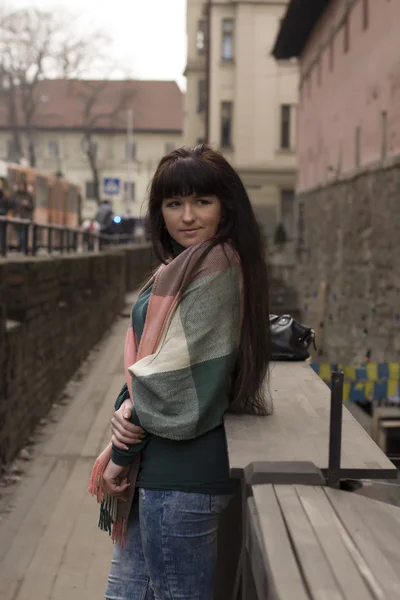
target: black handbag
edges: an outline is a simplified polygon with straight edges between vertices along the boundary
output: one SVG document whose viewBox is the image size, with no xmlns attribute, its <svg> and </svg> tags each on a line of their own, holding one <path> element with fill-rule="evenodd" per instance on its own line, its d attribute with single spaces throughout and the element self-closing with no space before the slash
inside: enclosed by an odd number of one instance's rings
<svg viewBox="0 0 400 600">
<path fill-rule="evenodd" d="M 300 324 L 294 318 L 289 315 L 270 315 L 271 340 L 272 344 L 271 351 L 271 360 L 292 361 L 303 361 L 309 358 L 310 355 L 308 349 L 312 343 L 315 347 L 315 333 L 313 329 Z"/>
</svg>

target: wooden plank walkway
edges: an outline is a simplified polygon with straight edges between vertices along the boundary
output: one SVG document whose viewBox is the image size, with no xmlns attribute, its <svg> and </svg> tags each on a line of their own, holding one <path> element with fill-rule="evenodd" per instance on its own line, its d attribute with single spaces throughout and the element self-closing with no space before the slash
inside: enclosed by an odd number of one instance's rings
<svg viewBox="0 0 400 600">
<path fill-rule="evenodd" d="M 253 487 L 253 497 L 248 499 L 248 512 L 249 520 L 247 540 L 247 547 L 251 557 L 247 564 L 252 573 L 260 600 L 381 600 L 397 600 L 400 596 L 400 508 L 345 492 L 322 487 L 298 485 L 258 485 Z"/>
<path fill-rule="evenodd" d="M 310 461 L 325 472 L 328 465 L 329 420 L 330 408 L 330 389 L 306 363 L 277 363 L 271 365 L 270 390 L 273 398 L 275 411 L 273 415 L 265 417 L 226 415 L 226 428 L 231 470 L 235 472 L 240 471 L 250 463 L 256 461 Z M 344 407 L 343 412 L 342 447 L 342 468 L 344 477 L 353 478 L 383 479 L 397 477 L 397 471 L 395 467 L 348 410 Z"/>
<path fill-rule="evenodd" d="M 89 476 L 95 458 L 110 439 L 109 421 L 112 415 L 113 403 L 124 381 L 123 366 L 123 352 L 127 323 L 125 318 L 117 321 L 100 345 L 91 365 L 75 396 L 65 409 L 59 422 L 49 424 L 42 434 L 43 439 L 34 450 L 34 457 L 21 481 L 13 490 L 11 512 L 2 512 L 0 522 L 0 600 L 99 600 L 103 597 L 111 560 L 112 544 L 107 534 L 97 529 L 99 509 L 95 501 L 87 492 Z"/>
</svg>

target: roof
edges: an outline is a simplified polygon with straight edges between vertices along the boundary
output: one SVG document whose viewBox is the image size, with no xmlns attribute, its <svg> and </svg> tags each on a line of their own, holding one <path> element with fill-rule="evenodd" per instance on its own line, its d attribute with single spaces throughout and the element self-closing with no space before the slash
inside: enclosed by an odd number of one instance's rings
<svg viewBox="0 0 400 600">
<path fill-rule="evenodd" d="M 175 81 L 155 81 L 133 80 L 122 81 L 114 80 L 101 81 L 56 79 L 40 81 L 35 91 L 36 107 L 32 125 L 37 129 L 83 129 L 84 124 L 91 120 L 92 130 L 126 130 L 127 122 L 127 110 L 132 109 L 134 130 L 149 132 L 181 132 L 183 128 L 183 94 Z M 0 128 L 10 128 L 6 102 L 0 102 Z M 92 109 L 88 111 L 88 117 L 83 117 L 90 98 L 94 98 Z M 24 123 L 19 101 L 18 103 L 18 122 L 21 127 Z"/>
<path fill-rule="evenodd" d="M 284 18 L 281 25 L 272 53 L 276 59 L 288 59 L 294 57 L 299 57 L 302 53 L 309 38 L 317 22 L 329 4 L 330 0 L 295 0 L 291 0 L 289 4 Z"/>
</svg>

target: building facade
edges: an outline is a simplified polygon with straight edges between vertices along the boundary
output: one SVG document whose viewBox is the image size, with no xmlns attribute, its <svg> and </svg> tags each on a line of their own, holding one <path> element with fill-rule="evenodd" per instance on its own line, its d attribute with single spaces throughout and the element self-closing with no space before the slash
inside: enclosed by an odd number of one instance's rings
<svg viewBox="0 0 400 600">
<path fill-rule="evenodd" d="M 33 134 L 37 168 L 49 174 L 61 172 L 66 178 L 81 186 L 83 201 L 82 218 L 92 218 L 97 211 L 92 171 L 87 150 L 87 131 L 90 131 L 90 142 L 100 182 L 99 190 L 101 199 L 110 199 L 115 214 L 131 214 L 138 217 L 145 215 L 148 186 L 161 156 L 182 145 L 183 127 L 183 95 L 175 82 L 163 81 L 108 81 L 106 86 L 101 83 L 89 115 L 83 113 L 91 100 L 92 82 L 86 86 L 84 82 L 58 80 L 41 82 L 38 92 Z M 6 160 L 12 159 L 13 136 L 0 106 L 0 157 Z M 20 114 L 21 124 L 19 128 L 25 156 L 27 156 L 28 136 Z"/>
<path fill-rule="evenodd" d="M 299 170 L 297 194 L 299 260 L 298 285 L 302 298 L 304 318 L 320 330 L 320 357 L 335 362 L 360 362 L 368 358 L 378 361 L 398 361 L 400 357 L 400 312 L 398 300 L 400 293 L 400 246 L 398 233 L 400 225 L 400 64 L 398 45 L 399 2 L 367 0 L 326 0 L 310 3 L 309 11 L 305 14 L 300 0 L 291 0 L 273 50 L 277 59 L 300 58 L 300 88 L 297 147 Z"/>
<path fill-rule="evenodd" d="M 187 0 L 188 59 L 186 71 L 187 81 L 184 136 L 186 144 L 194 144 L 205 140 L 219 148 L 238 171 L 248 191 L 266 235 L 271 238 L 278 223 L 283 222 L 290 237 L 293 232 L 294 191 L 296 174 L 296 123 L 298 74 L 296 60 L 276 62 L 271 54 L 272 46 L 287 4 L 287 0 L 217 0 L 205 1 Z"/>
</svg>

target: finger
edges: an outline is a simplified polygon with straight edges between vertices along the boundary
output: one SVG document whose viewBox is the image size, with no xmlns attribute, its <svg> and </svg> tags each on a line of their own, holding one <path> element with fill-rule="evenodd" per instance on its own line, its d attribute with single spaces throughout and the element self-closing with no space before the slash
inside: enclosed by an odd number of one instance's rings
<svg viewBox="0 0 400 600">
<path fill-rule="evenodd" d="M 115 435 L 118 440 L 122 443 L 129 444 L 136 444 L 140 442 L 143 438 L 145 436 L 139 436 L 131 434 L 128 434 L 124 431 L 118 428 L 113 425 L 111 425 L 111 430 L 113 435 Z"/>
<path fill-rule="evenodd" d="M 116 436 L 118 440 L 122 443 L 129 444 L 136 443 L 137 439 L 137 436 L 134 436 L 131 434 L 126 435 L 114 426 L 112 424 L 111 428 L 112 434 Z"/>
<path fill-rule="evenodd" d="M 129 447 L 118 440 L 115 435 L 112 435 L 111 441 L 113 445 L 122 450 L 129 450 Z"/>
<path fill-rule="evenodd" d="M 125 437 L 129 440 L 143 439 L 144 435 L 145 435 L 143 431 L 139 428 L 135 431 L 128 430 L 115 419 L 111 419 L 111 427 L 114 432 L 118 432 L 121 437 Z"/>
<path fill-rule="evenodd" d="M 125 419 L 117 412 L 115 412 L 114 415 L 111 420 L 112 423 L 117 423 L 123 430 L 131 432 L 135 434 L 136 435 L 143 434 L 144 430 L 139 426 L 137 426 L 131 423 Z"/>
<path fill-rule="evenodd" d="M 138 438 L 133 438 L 132 440 L 124 438 L 121 438 L 120 434 L 117 432 L 113 432 L 112 430 L 112 442 L 118 442 L 114 445 L 121 448 L 122 449 L 128 450 L 130 446 L 140 444 L 143 440 L 144 439 Z"/>
<path fill-rule="evenodd" d="M 107 493 L 110 495 L 118 497 L 122 495 L 130 485 L 129 483 L 123 483 L 118 485 L 113 482 L 107 481 L 106 480 L 106 485 Z"/>
</svg>

